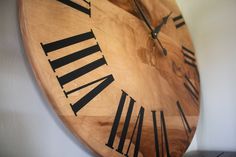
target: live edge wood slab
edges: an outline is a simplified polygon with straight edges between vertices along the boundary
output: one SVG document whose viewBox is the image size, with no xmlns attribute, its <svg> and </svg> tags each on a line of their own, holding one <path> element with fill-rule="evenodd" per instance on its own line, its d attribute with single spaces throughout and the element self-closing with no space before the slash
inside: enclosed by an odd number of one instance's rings
<svg viewBox="0 0 236 157">
<path fill-rule="evenodd" d="M 26 53 L 40 87 L 57 114 L 76 137 L 99 156 L 110 157 L 132 156 L 147 157 L 161 156 L 168 157 L 181 157 L 189 146 L 195 132 L 199 113 L 199 89 L 200 83 L 194 48 L 183 17 L 175 1 L 170 0 L 75 0 L 19 0 L 19 20 Z"/>
</svg>

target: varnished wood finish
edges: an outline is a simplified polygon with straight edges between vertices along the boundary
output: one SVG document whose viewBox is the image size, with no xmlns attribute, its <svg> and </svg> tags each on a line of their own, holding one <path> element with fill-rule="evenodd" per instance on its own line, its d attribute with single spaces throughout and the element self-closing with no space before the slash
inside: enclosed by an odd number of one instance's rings
<svg viewBox="0 0 236 157">
<path fill-rule="evenodd" d="M 122 135 L 124 122 L 128 122 L 126 115 L 131 98 L 135 100 L 123 149 L 125 154 L 129 146 L 129 156 L 133 156 L 137 139 L 137 127 L 141 128 L 140 146 L 137 153 L 139 157 L 167 156 L 167 142 L 170 157 L 181 157 L 190 143 L 195 131 L 199 114 L 199 101 L 184 85 L 190 82 L 190 89 L 196 91 L 199 98 L 199 78 L 197 67 L 185 63 L 185 59 L 183 46 L 192 52 L 195 52 L 185 23 L 176 28 L 176 19 L 181 13 L 174 0 L 142 0 L 140 4 L 153 26 L 157 26 L 164 16 L 168 15 L 172 10 L 171 18 L 162 29 L 158 37 L 168 51 L 166 58 L 161 52 L 160 48 L 151 37 L 150 33 L 139 14 L 132 0 L 91 0 L 91 17 L 56 0 L 19 0 L 20 26 L 26 52 L 39 85 L 58 115 L 77 137 L 93 150 L 97 155 L 107 157 L 118 157 L 124 155 L 116 151 Z M 46 55 L 42 45 L 92 31 L 95 37 L 88 40 L 53 51 Z M 115 79 L 110 84 L 76 113 L 72 110 L 71 106 L 104 80 L 100 80 L 93 84 L 92 81 L 111 75 Z M 97 44 L 99 44 L 101 51 L 74 61 L 69 64 L 53 69 L 49 63 L 60 58 Z M 60 85 L 57 79 L 72 71 L 101 58 L 104 57 L 107 63 L 76 79 Z M 113 145 L 114 149 L 106 145 L 113 125 L 121 97 L 123 92 L 127 93 Z M 85 7 L 90 6 L 82 0 L 73 1 Z M 81 86 L 78 91 L 67 95 L 64 94 Z M 159 152 L 155 145 L 155 125 Z M 155 111 L 156 125 L 153 124 L 153 115 Z M 143 115 L 143 123 L 140 122 L 140 115 Z M 143 106 L 144 114 L 140 111 Z M 136 131 L 133 130 L 136 125 Z"/>
</svg>

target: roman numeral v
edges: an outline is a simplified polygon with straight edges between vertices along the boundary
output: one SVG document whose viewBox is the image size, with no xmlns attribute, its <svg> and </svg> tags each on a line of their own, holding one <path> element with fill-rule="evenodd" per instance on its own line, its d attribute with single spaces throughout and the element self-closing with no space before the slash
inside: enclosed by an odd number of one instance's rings
<svg viewBox="0 0 236 157">
<path fill-rule="evenodd" d="M 171 157 L 170 154 L 169 146 L 168 137 L 167 131 L 165 118 L 164 113 L 163 111 L 160 111 L 160 121 L 161 129 L 160 127 L 161 135 L 161 145 L 160 144 L 159 146 L 158 131 L 156 115 L 156 111 L 152 111 L 153 123 L 154 131 L 155 147 L 156 153 L 156 157 L 161 157 L 165 156 L 167 157 Z M 162 151 L 160 151 L 160 145 L 161 147 L 161 149 Z M 164 151 L 165 149 L 165 153 Z M 162 152 L 162 154 L 160 153 Z"/>
</svg>

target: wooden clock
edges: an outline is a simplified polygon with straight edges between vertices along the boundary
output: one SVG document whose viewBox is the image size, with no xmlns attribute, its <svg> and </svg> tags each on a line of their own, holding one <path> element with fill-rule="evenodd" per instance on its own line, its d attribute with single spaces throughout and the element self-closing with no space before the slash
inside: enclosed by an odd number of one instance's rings
<svg viewBox="0 0 236 157">
<path fill-rule="evenodd" d="M 26 52 L 39 85 L 58 115 L 75 136 L 99 156 L 112 157 L 132 156 L 137 157 L 181 157 L 189 145 L 196 129 L 199 112 L 199 77 L 194 50 L 186 25 L 175 0 L 64 0 L 19 0 L 20 26 Z"/>
</svg>

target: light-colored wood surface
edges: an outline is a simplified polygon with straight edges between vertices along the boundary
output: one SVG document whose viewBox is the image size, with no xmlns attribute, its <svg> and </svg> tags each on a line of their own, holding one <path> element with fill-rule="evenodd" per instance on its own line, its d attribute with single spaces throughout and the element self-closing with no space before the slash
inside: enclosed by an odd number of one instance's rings
<svg viewBox="0 0 236 157">
<path fill-rule="evenodd" d="M 172 12 L 171 18 L 161 31 L 158 37 L 168 51 L 168 56 L 163 56 L 160 48 L 152 39 L 149 32 L 138 12 L 132 0 L 96 0 L 91 1 L 91 17 L 81 12 L 55 0 L 20 0 L 19 5 L 20 23 L 25 49 L 33 70 L 41 88 L 58 115 L 74 134 L 90 148 L 100 156 L 110 157 L 124 156 L 116 151 L 126 117 L 126 113 L 128 109 L 130 97 L 136 100 L 123 150 L 124 154 L 128 147 L 136 121 L 138 117 L 141 105 L 145 110 L 139 152 L 139 156 L 151 157 L 156 155 L 155 147 L 153 119 L 151 111 L 156 111 L 157 126 L 158 130 L 160 154 L 165 154 L 166 149 L 162 141 L 163 129 L 160 118 L 160 112 L 163 111 L 164 113 L 169 145 L 169 149 L 171 157 L 180 157 L 185 151 L 190 143 L 195 131 L 199 114 L 199 92 L 196 99 L 184 85 L 190 83 L 185 79 L 185 74 L 198 92 L 199 90 L 199 78 L 197 69 L 185 63 L 182 46 L 194 51 L 192 43 L 186 25 L 176 29 L 173 18 L 181 14 L 174 0 L 142 0 L 142 8 L 154 27 L 161 23 L 162 17 Z M 76 102 L 98 85 L 101 81 L 91 85 L 71 94 L 66 97 L 64 93 L 74 89 L 110 74 L 114 77 L 114 81 L 80 110 L 75 114 L 70 105 Z M 79 43 L 51 52 L 46 56 L 41 44 L 46 44 L 90 31 L 92 29 L 96 39 L 92 39 Z M 55 73 L 47 60 L 53 61 L 57 59 L 96 44 L 98 43 L 102 51 L 88 56 L 56 69 Z M 101 58 L 103 55 L 108 65 L 104 65 L 66 84 L 61 87 L 57 78 L 94 61 Z M 108 141 L 113 123 L 121 97 L 122 90 L 128 94 L 124 107 L 114 143 L 114 150 L 105 145 Z M 181 105 L 184 113 L 192 131 L 188 133 L 183 119 L 176 104 L 178 100 Z M 129 156 L 133 156 L 137 131 L 136 132 L 129 151 Z M 88 6 L 83 0 L 75 0 L 76 3 L 88 7 Z"/>
</svg>

